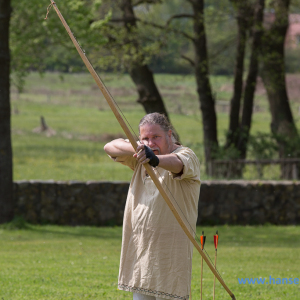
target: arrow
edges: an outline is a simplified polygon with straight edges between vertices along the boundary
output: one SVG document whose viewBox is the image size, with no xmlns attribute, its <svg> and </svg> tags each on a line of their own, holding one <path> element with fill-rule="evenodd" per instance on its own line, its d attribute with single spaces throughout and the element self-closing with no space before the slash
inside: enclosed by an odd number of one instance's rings
<svg viewBox="0 0 300 300">
<path fill-rule="evenodd" d="M 72 41 L 84 63 L 98 86 L 119 123 L 134 149 L 138 148 L 138 145 L 135 139 L 119 112 L 113 98 L 97 73 L 81 48 L 73 34 L 64 18 L 60 12 L 56 4 L 53 0 L 50 0 L 51 3 Z M 205 261 L 212 272 L 233 300 L 237 299 L 225 283 L 195 239 L 193 235 L 185 224 L 163 187 L 161 183 L 154 172 L 153 168 L 147 163 L 144 167 L 156 186 L 178 222 L 181 227 L 189 239 L 195 247 Z"/>
<path fill-rule="evenodd" d="M 216 232 L 216 235 L 214 235 L 214 239 L 215 251 L 215 268 L 216 270 L 217 259 L 217 255 L 218 239 L 218 229 Z M 213 294 L 213 300 L 215 300 L 215 279 L 216 277 L 214 276 Z"/>
<path fill-rule="evenodd" d="M 201 259 L 201 281 L 200 292 L 201 300 L 202 300 L 202 296 L 203 292 L 202 288 L 203 274 L 203 256 Z M 204 231 L 202 231 L 202 234 L 200 238 L 201 244 L 201 248 L 203 251 L 204 247 L 206 238 L 206 236 L 204 236 Z"/>
</svg>

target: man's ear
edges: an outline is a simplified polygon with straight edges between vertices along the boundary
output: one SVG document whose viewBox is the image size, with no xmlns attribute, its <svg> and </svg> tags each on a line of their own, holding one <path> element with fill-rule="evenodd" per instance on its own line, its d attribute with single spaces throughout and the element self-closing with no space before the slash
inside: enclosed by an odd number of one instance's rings
<svg viewBox="0 0 300 300">
<path fill-rule="evenodd" d="M 168 135 L 171 139 L 172 135 L 172 131 L 173 130 L 169 129 L 168 134 Z"/>
</svg>

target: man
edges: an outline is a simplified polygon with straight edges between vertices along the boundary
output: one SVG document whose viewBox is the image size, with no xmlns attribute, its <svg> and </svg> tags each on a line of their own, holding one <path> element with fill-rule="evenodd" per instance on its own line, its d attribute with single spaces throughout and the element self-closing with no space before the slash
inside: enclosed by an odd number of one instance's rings
<svg viewBox="0 0 300 300">
<path fill-rule="evenodd" d="M 195 231 L 198 209 L 198 202 L 200 190 L 200 166 L 199 161 L 192 150 L 177 143 L 172 133 L 172 128 L 165 116 L 158 113 L 147 114 L 140 122 L 139 127 L 140 140 L 136 152 L 128 141 L 121 139 L 114 140 L 105 145 L 104 149 L 113 160 L 129 167 L 134 171 L 129 190 L 124 214 L 122 246 L 119 275 L 119 289 L 132 292 L 134 300 L 189 299 L 190 286 L 191 282 L 192 254 L 193 246 L 185 234 L 144 168 L 143 164 L 148 163 L 155 168 L 154 171 L 169 191 L 170 197 L 191 232 Z"/>
</svg>

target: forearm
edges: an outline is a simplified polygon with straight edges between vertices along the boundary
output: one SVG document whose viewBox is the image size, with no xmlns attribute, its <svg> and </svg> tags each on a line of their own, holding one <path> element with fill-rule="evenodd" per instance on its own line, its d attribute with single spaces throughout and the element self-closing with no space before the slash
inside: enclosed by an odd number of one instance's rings
<svg viewBox="0 0 300 300">
<path fill-rule="evenodd" d="M 183 166 L 183 164 L 176 154 L 167 154 L 165 155 L 157 155 L 158 159 L 159 157 L 159 162 L 158 166 L 173 173 L 177 174 L 181 172 L 182 172 Z"/>
<path fill-rule="evenodd" d="M 123 139 L 116 139 L 106 144 L 104 147 L 105 152 L 112 157 L 125 156 L 130 155 L 132 156 L 135 152 L 135 151 L 131 144 Z"/>
<path fill-rule="evenodd" d="M 173 173 L 177 174 L 182 172 L 183 168 L 183 164 L 176 154 L 172 154 L 156 155 L 156 156 L 159 160 L 158 166 Z M 134 157 L 138 160 L 138 162 L 142 164 L 149 163 L 151 156 L 151 155 L 147 157 L 146 154 L 144 147 L 146 147 L 142 144 L 141 144 L 137 147 L 136 152 L 133 156 Z M 154 153 L 150 150 L 154 156 L 155 156 Z M 152 165 L 151 163 L 150 161 L 150 165 Z"/>
</svg>

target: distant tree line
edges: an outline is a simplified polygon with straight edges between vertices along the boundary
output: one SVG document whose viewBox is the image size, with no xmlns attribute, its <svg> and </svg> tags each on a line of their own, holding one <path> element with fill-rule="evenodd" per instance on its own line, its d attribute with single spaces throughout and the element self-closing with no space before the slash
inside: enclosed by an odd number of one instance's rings
<svg viewBox="0 0 300 300">
<path fill-rule="evenodd" d="M 284 46 L 286 33 L 288 28 L 288 16 L 291 11 L 297 12 L 300 8 L 300 0 L 246 0 L 242 1 L 234 0 L 223 1 L 215 0 L 87 0 L 65 0 L 57 4 L 75 35 L 95 66 L 102 70 L 127 72 L 136 86 L 138 101 L 147 113 L 156 111 L 163 113 L 168 117 L 168 110 L 155 82 L 155 72 L 186 73 L 194 74 L 199 104 L 202 116 L 203 143 L 206 163 L 218 158 L 246 158 L 252 119 L 253 105 L 257 76 L 261 76 L 266 87 L 272 121 L 270 125 L 272 134 L 277 144 L 280 157 L 299 156 L 299 137 L 290 106 L 285 83 L 286 57 Z M 0 148 L 0 223 L 11 218 L 12 200 L 12 173 L 10 132 L 9 75 L 11 71 L 14 84 L 21 90 L 27 72 L 34 70 L 42 73 L 47 70 L 66 72 L 81 71 L 85 69 L 58 18 L 53 11 L 45 21 L 46 6 L 51 2 L 36 0 L 0 0 L 0 56 L 1 62 L 0 89 L 0 131 L 1 135 Z M 229 125 L 225 144 L 221 145 L 218 138 L 215 99 L 210 80 L 211 74 L 224 74 L 233 76 L 233 92 L 230 102 Z M 268 23 L 263 18 L 268 11 L 274 15 L 273 21 Z M 236 169 L 236 176 L 240 176 L 240 170 Z"/>
</svg>

